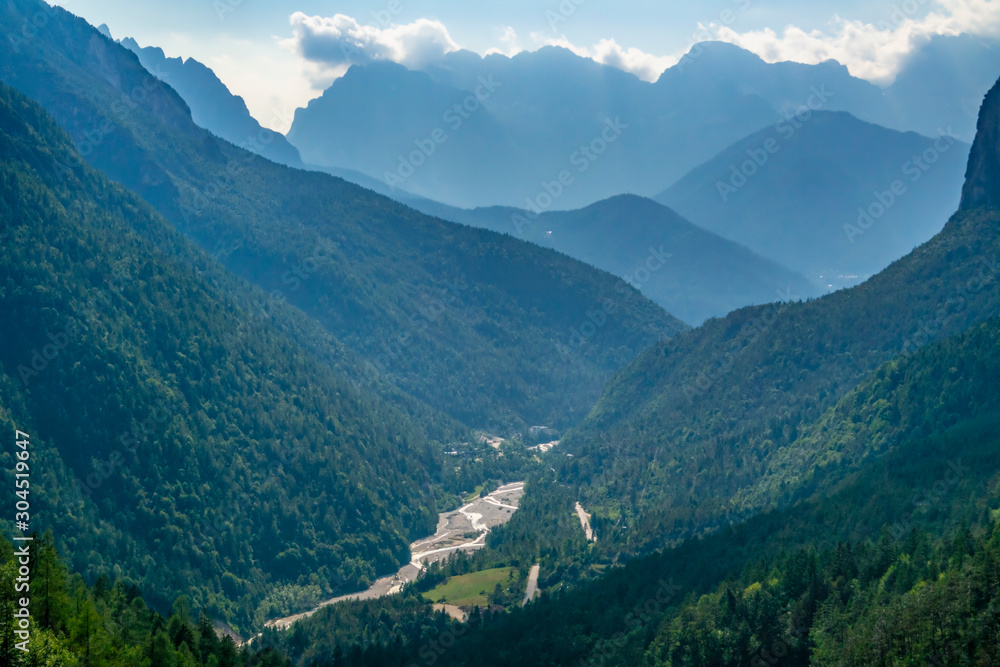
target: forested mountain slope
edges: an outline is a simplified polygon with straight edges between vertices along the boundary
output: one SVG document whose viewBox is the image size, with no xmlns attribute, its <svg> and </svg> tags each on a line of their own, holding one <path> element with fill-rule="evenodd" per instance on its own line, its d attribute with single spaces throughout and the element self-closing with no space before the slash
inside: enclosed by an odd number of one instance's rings
<svg viewBox="0 0 1000 667">
<path fill-rule="evenodd" d="M 48 20 L 27 46 L 11 41 L 0 43 L 0 78 L 39 101 L 71 135 L 89 162 L 142 196 L 202 247 L 216 253 L 228 269 L 305 311 L 371 364 L 366 373 L 385 377 L 419 399 L 467 424 L 480 426 L 502 422 L 565 425 L 577 422 L 590 408 L 609 377 L 649 344 L 682 330 L 685 326 L 621 281 L 581 263 L 512 238 L 436 220 L 336 178 L 282 167 L 220 141 L 194 124 L 183 101 L 141 67 L 135 55 L 106 38 L 82 20 L 32 0 L 15 0 L 0 7 L 0 27 L 15 32 L 38 11 Z M 574 331 L 587 331 L 574 346 Z"/>
<path fill-rule="evenodd" d="M 581 493 L 601 517 L 623 522 L 618 545 L 631 551 L 717 526 L 744 512 L 760 509 L 757 503 L 737 501 L 781 452 L 795 443 L 803 426 L 816 419 L 879 365 L 935 339 L 961 331 L 1000 312 L 1000 211 L 983 207 L 961 209 L 937 236 L 862 285 L 802 304 L 780 304 L 744 309 L 649 349 L 616 378 L 585 423 L 563 442 L 572 459 L 561 463 L 555 479 L 582 486 Z M 981 126 L 991 127 L 1000 113 L 995 89 L 983 105 Z M 969 164 L 987 163 L 1000 147 L 979 140 Z M 983 181 L 985 192 L 996 186 L 996 176 L 970 166 L 970 182 Z M 810 470 L 791 469 L 787 475 L 804 477 Z"/>
<path fill-rule="evenodd" d="M 822 292 L 803 276 L 740 245 L 693 224 L 670 209 L 651 200 L 632 195 L 620 195 L 576 211 L 556 211 L 541 213 L 505 207 L 459 209 L 424 200 L 415 200 L 410 203 L 416 209 L 450 220 L 509 234 L 559 251 L 623 278 L 672 314 L 692 325 L 700 324 L 710 317 L 719 317 L 744 306 L 770 302 L 784 294 L 793 294 L 798 300 L 816 296 Z"/>
<path fill-rule="evenodd" d="M 162 49 L 153 46 L 141 47 L 133 38 L 125 38 L 119 43 L 137 55 L 143 67 L 150 72 L 154 73 L 177 92 L 189 106 L 194 122 L 229 142 L 257 153 L 275 162 L 301 168 L 302 162 L 298 152 L 281 134 L 265 128 L 251 115 L 243 99 L 233 94 L 211 69 L 193 58 L 167 58 Z"/>
<path fill-rule="evenodd" d="M 267 596 L 280 607 L 338 588 L 362 585 L 407 560 L 409 540 L 432 530 L 436 522 L 434 487 L 444 482 L 440 451 L 407 416 L 349 380 L 347 371 L 359 363 L 296 310 L 278 303 L 261 315 L 264 293 L 232 275 L 182 237 L 145 202 L 90 167 L 75 161 L 71 140 L 38 105 L 0 83 L 0 225 L 4 260 L 0 268 L 0 312 L 5 323 L 0 348 L 0 416 L 5 434 L 18 429 L 31 434 L 33 527 L 53 530 L 74 568 L 90 578 L 115 571 L 136 580 L 148 602 L 163 607 L 182 591 L 215 618 L 229 618 L 247 628 Z M 13 464 L 3 470 L 13 489 Z"/>
<path fill-rule="evenodd" d="M 885 656 L 930 660 L 937 656 L 990 656 L 995 652 L 1000 500 L 1000 466 L 996 459 L 1000 403 L 993 381 L 1000 371 L 1000 319 L 996 318 L 882 366 L 813 424 L 804 425 L 800 445 L 822 435 L 830 445 L 830 460 L 816 470 L 816 490 L 783 509 L 764 513 L 713 534 L 603 572 L 600 578 L 574 586 L 557 585 L 525 609 L 473 618 L 466 627 L 454 627 L 408 600 L 385 605 L 396 624 L 344 635 L 334 610 L 310 619 L 288 637 L 288 647 L 296 658 L 296 646 L 307 646 L 310 658 L 343 654 L 346 665 L 415 661 L 433 653 L 440 664 L 598 664 L 621 665 L 704 664 L 745 665 L 777 655 L 792 664 L 877 664 Z M 584 567 L 598 558 L 600 542 L 579 557 Z M 422 638 L 394 642 L 393 627 Z M 362 624 L 378 612 L 353 609 Z M 601 540 L 611 537 L 614 526 L 601 526 Z"/>
</svg>

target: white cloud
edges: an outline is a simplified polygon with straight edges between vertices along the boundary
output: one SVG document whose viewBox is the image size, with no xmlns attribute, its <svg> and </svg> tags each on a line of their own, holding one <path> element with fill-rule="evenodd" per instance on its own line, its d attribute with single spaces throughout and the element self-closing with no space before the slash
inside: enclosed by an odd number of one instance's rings
<svg viewBox="0 0 1000 667">
<path fill-rule="evenodd" d="M 311 16 L 296 11 L 289 19 L 295 36 L 283 42 L 284 46 L 306 60 L 324 67 L 341 68 L 347 65 L 383 60 L 394 61 L 415 70 L 441 60 L 446 54 L 459 49 L 442 23 L 423 18 L 406 25 L 393 25 L 383 28 L 359 24 L 354 18 L 340 14 L 331 17 Z"/>
<path fill-rule="evenodd" d="M 884 19 L 869 23 L 834 16 L 827 31 L 817 30 L 807 31 L 791 24 L 778 33 L 771 28 L 740 33 L 728 26 L 715 23 L 699 24 L 696 41 L 715 40 L 728 42 L 755 53 L 768 62 L 790 61 L 813 64 L 833 59 L 847 66 L 852 75 L 880 84 L 891 83 L 909 55 L 933 36 L 966 34 L 1000 37 L 1000 0 L 903 0 L 894 4 Z M 645 81 L 653 81 L 667 68 L 675 64 L 682 54 L 658 56 L 633 48 L 625 49 L 613 39 L 604 39 L 591 48 L 574 45 L 564 36 L 553 38 L 533 32 L 532 37 L 537 44 L 562 46 L 581 56 L 632 73 Z M 935 9 L 924 14 L 931 4 Z"/>
<path fill-rule="evenodd" d="M 502 31 L 499 38 L 499 42 L 504 45 L 505 48 L 494 47 L 487 50 L 483 55 L 502 54 L 511 57 L 524 50 L 520 48 L 518 37 L 514 28 L 510 26 L 506 26 Z"/>
<path fill-rule="evenodd" d="M 576 46 L 564 36 L 553 38 L 537 33 L 532 33 L 532 38 L 537 44 L 563 47 L 582 57 L 591 58 L 596 62 L 629 72 L 646 81 L 655 81 L 663 71 L 678 61 L 679 56 L 657 56 L 646 53 L 634 47 L 626 49 L 621 46 L 613 39 L 603 39 L 591 48 Z"/>
<path fill-rule="evenodd" d="M 766 62 L 791 61 L 813 64 L 834 58 L 848 67 L 853 75 L 881 84 L 890 83 L 910 54 L 932 36 L 966 34 L 1000 37 L 1000 0 L 896 0 L 883 20 L 867 23 L 834 16 L 825 30 L 806 30 L 792 24 L 779 30 L 769 29 L 741 32 L 717 23 L 700 24 L 691 44 L 673 54 L 657 55 L 621 45 L 614 39 L 603 39 L 589 47 L 574 45 L 564 34 L 556 38 L 543 33 L 531 33 L 532 48 L 549 45 L 562 46 L 582 57 L 635 74 L 642 80 L 655 81 L 664 70 L 674 65 L 695 41 L 714 40 L 729 42 L 760 55 Z M 392 24 L 382 28 L 361 24 L 352 17 L 341 14 L 325 17 L 296 12 L 289 17 L 294 36 L 279 42 L 290 57 L 298 56 L 300 73 L 282 85 L 295 88 L 295 93 L 277 97 L 307 99 L 342 75 L 351 64 L 383 60 L 396 62 L 415 70 L 434 63 L 460 48 L 441 22 L 424 18 L 405 25 Z M 512 57 L 524 50 L 513 27 L 505 26 L 496 29 L 496 46 L 485 51 L 484 55 L 497 53 Z M 266 104 L 261 94 L 247 95 L 248 104 L 259 109 Z M 228 62 L 224 66 L 237 78 L 238 63 Z M 253 81 L 257 88 L 266 88 L 261 82 Z"/>
<path fill-rule="evenodd" d="M 711 24 L 699 27 L 717 35 L 718 40 L 729 42 L 755 53 L 768 62 L 790 61 L 815 64 L 832 58 L 847 66 L 852 75 L 878 83 L 891 83 L 910 53 L 931 37 L 938 35 L 958 35 L 964 33 L 983 36 L 997 36 L 1000 32 L 1000 0 L 938 0 L 936 9 L 921 17 L 917 17 L 930 2 L 926 0 L 906 0 L 893 6 L 887 17 L 874 23 L 848 20 L 835 16 L 828 31 L 807 31 L 795 26 L 788 26 L 779 34 L 771 29 L 739 33 L 728 27 Z"/>
<path fill-rule="evenodd" d="M 646 81 L 655 81 L 663 71 L 677 62 L 679 58 L 672 56 L 655 56 L 644 52 L 636 48 L 623 49 L 614 39 L 603 39 L 593 49 L 595 61 L 635 74 L 639 78 Z"/>
</svg>

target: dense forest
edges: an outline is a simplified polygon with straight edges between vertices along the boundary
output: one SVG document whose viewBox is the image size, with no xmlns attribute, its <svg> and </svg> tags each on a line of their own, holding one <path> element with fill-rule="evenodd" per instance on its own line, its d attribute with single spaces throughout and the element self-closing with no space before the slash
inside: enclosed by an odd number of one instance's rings
<svg viewBox="0 0 1000 667">
<path fill-rule="evenodd" d="M 413 614 L 415 598 L 400 598 L 379 608 L 345 607 L 325 617 L 325 625 L 298 626 L 286 639 L 293 646 L 309 646 L 302 664 L 357 665 L 515 665 L 725 665 L 755 667 L 774 664 L 809 665 L 992 664 L 1000 649 L 1000 526 L 996 520 L 986 526 L 963 526 L 939 539 L 915 529 L 899 542 L 886 535 L 876 543 L 843 542 L 821 551 L 810 548 L 769 552 L 705 593 L 692 592 L 682 580 L 669 577 L 649 581 L 642 591 L 625 585 L 621 576 L 542 603 L 538 608 L 501 616 L 479 612 L 464 625 L 451 622 L 442 614 Z M 350 649 L 329 639 L 342 620 L 366 640 Z"/>
<path fill-rule="evenodd" d="M 357 589 L 409 559 L 408 542 L 435 529 L 438 501 L 453 506 L 456 494 L 475 488 L 470 479 L 517 473 L 530 461 L 522 447 L 501 458 L 443 419 L 438 432 L 465 434 L 448 457 L 407 414 L 348 379 L 360 362 L 295 309 L 280 306 L 263 318 L 254 306 L 262 297 L 257 289 L 232 276 L 185 240 L 149 206 L 83 163 L 64 173 L 57 166 L 76 150 L 43 109 L 7 87 L 0 88 L 0 227 L 5 237 L 0 279 L 3 318 L 18 325 L 6 330 L 0 354 L 0 418 L 6 431 L 29 431 L 44 463 L 39 520 L 54 530 L 74 569 L 90 580 L 119 568 L 135 578 L 148 602 L 162 608 L 184 591 L 206 612 L 249 629 L 274 615 L 317 602 L 322 596 Z"/>
<path fill-rule="evenodd" d="M 854 458 L 844 445 L 843 461 L 816 468 L 816 490 L 787 507 L 769 511 L 650 556 L 617 565 L 613 546 L 593 544 L 560 529 L 547 533 L 544 514 L 529 512 L 494 535 L 492 551 L 477 553 L 473 567 L 522 566 L 540 552 L 544 596 L 524 609 L 483 617 L 489 621 L 460 628 L 453 647 L 437 658 L 443 664 L 712 664 L 751 665 L 782 640 L 791 664 L 898 664 L 886 657 L 911 651 L 928 659 L 948 646 L 957 655 L 989 655 L 999 618 L 995 591 L 1000 533 L 1000 475 L 996 463 L 1000 422 L 995 385 L 1000 320 L 995 319 L 880 368 L 818 423 L 852 425 L 842 443 L 872 442 L 874 454 Z M 368 664 L 396 664 L 385 656 L 421 663 L 421 653 L 437 636 L 457 629 L 425 608 L 423 615 L 400 624 L 406 634 L 382 634 L 377 646 L 367 646 Z M 299 624 L 293 633 L 312 656 L 345 652 L 354 645 L 350 634 L 339 634 L 333 613 L 353 613 L 343 609 Z M 883 645 L 874 647 L 863 638 L 890 621 L 895 622 Z M 536 540 L 506 540 L 507 531 L 534 523 Z M 927 636 L 938 605 L 947 610 L 950 626 Z M 566 531 L 572 526 L 567 494 L 559 507 L 545 507 L 546 513 L 567 518 Z M 918 628 L 925 634 L 917 649 L 902 642 Z M 912 614 L 886 614 L 893 605 L 915 606 Z M 873 425 L 859 441 L 853 438 L 865 422 Z M 804 567 L 811 575 L 808 591 L 801 587 Z M 422 640 L 409 640 L 417 620 Z M 740 604 L 726 606 L 731 593 Z M 462 572 L 453 564 L 444 574 Z M 875 408 L 883 418 L 869 418 Z"/>
<path fill-rule="evenodd" d="M 805 303 L 780 303 L 744 309 L 657 345 L 641 355 L 613 381 L 587 420 L 562 442 L 566 451 L 575 455 L 557 465 L 551 481 L 578 487 L 581 501 L 603 519 L 622 525 L 616 546 L 633 554 L 711 529 L 785 499 L 810 477 L 812 465 L 829 457 L 815 449 L 830 446 L 828 442 L 805 442 L 805 430 L 881 364 L 944 336 L 954 334 L 1000 312 L 1000 215 L 995 210 L 975 209 L 958 213 L 938 236 L 860 286 Z M 751 490 L 771 483 L 781 488 L 765 499 Z M 803 447 L 812 452 L 809 459 L 794 454 Z"/>
<path fill-rule="evenodd" d="M 824 292 L 802 275 L 761 256 L 736 243 L 695 225 L 672 210 L 651 200 L 633 195 L 621 195 L 572 211 L 548 211 L 539 215 L 517 208 L 493 207 L 464 210 L 421 199 L 412 201 L 413 208 L 444 219 L 514 235 L 542 246 L 552 248 L 624 278 L 649 298 L 683 321 L 695 326 L 714 316 L 719 317 L 743 306 L 773 302 L 780 294 L 789 293 L 802 300 Z"/>
<path fill-rule="evenodd" d="M 17 635 L 21 623 L 14 618 L 22 594 L 15 591 L 18 566 L 14 545 L 6 539 L 0 541 L 0 663 L 6 667 L 291 667 L 291 663 L 279 652 L 271 648 L 245 650 L 240 648 L 232 637 L 219 632 L 207 615 L 195 613 L 188 598 L 181 596 L 174 601 L 170 616 L 161 615 L 147 606 L 136 583 L 127 579 L 111 582 L 107 576 L 100 576 L 92 586 L 87 586 L 79 574 L 70 573 L 58 555 L 50 534 L 34 537 L 29 577 L 31 581 L 31 634 L 27 640 Z"/>
<path fill-rule="evenodd" d="M 0 318 L 0 433 L 30 432 L 32 463 L 32 653 L 20 655 L 14 621 L 18 564 L 11 544 L 0 539 L 0 666 L 87 666 L 554 665 L 995 664 L 1000 651 L 1000 392 L 1000 82 L 984 104 L 961 207 L 939 235 L 860 286 L 816 299 L 745 308 L 691 330 L 623 281 L 557 253 L 503 235 L 438 221 L 333 177 L 272 164 L 195 126 L 185 103 L 125 50 L 81 20 L 32 0 L 0 3 L 0 27 L 7 32 L 41 12 L 47 24 L 29 47 L 0 39 Z M 526 493 L 508 523 L 485 532 L 485 549 L 433 564 L 395 596 L 326 606 L 282 633 L 264 622 L 358 589 L 410 562 L 409 542 L 433 533 L 441 511 L 456 509 L 500 484 L 523 479 Z M 501 571 L 460 623 L 426 595 L 454 577 Z M 539 598 L 521 605 L 531 567 L 539 566 Z M 5 447 L 0 483 L 14 489 L 13 457 Z M 577 513 L 587 511 L 597 538 L 588 539 Z M 529 448 L 566 434 L 549 452 Z"/>
</svg>

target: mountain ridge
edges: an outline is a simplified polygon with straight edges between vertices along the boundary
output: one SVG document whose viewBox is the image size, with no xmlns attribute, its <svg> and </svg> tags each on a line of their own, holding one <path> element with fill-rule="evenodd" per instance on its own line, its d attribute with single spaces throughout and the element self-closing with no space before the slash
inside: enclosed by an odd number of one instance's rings
<svg viewBox="0 0 1000 667">
<path fill-rule="evenodd" d="M 1000 208 L 1000 153 L 997 149 L 1000 144 L 1000 118 L 996 115 L 982 114 L 978 124 L 978 133 L 970 155 L 965 184 L 962 191 L 961 210 L 967 210 L 979 207 Z M 1000 107 L 1000 81 L 987 95 L 984 105 L 993 108 Z"/>
<path fill-rule="evenodd" d="M 21 325 L 5 332 L 0 361 L 0 413 L 30 435 L 41 466 L 32 517 L 55 532 L 76 569 L 92 580 L 117 568 L 156 606 L 167 607 L 184 591 L 211 615 L 250 628 L 259 614 L 276 605 L 298 604 L 323 590 L 360 585 L 407 559 L 407 537 L 431 531 L 436 518 L 433 477 L 438 475 L 440 452 L 402 411 L 353 381 L 347 368 L 359 365 L 337 343 L 312 332 L 312 349 L 296 340 L 309 321 L 293 309 L 275 303 L 267 320 L 254 314 L 265 294 L 231 274 L 184 238 L 145 202 L 70 155 L 76 152 L 68 136 L 39 105 L 0 83 L 0 179 L 5 260 L 0 276 L 3 315 Z M 13 485 L 13 467 L 2 472 Z"/>
<path fill-rule="evenodd" d="M 741 138 L 807 110 L 843 111 L 900 132 L 917 131 L 928 137 L 947 130 L 966 142 L 974 136 L 977 104 L 996 76 L 984 68 L 998 48 L 994 41 L 940 37 L 932 38 L 904 63 L 897 83 L 884 89 L 851 75 L 845 66 L 832 60 L 814 65 L 790 62 L 767 63 L 756 55 L 728 43 L 700 43 L 653 83 L 555 46 L 509 56 L 494 54 L 482 57 L 463 50 L 445 55 L 443 61 L 405 72 L 397 65 L 356 65 L 328 88 L 318 102 L 298 111 L 290 136 L 311 163 L 353 169 L 380 180 L 403 169 L 407 174 L 401 187 L 418 196 L 465 208 L 499 205 L 522 206 L 525 198 L 534 198 L 570 164 L 572 154 L 599 139 L 602 121 L 620 122 L 629 128 L 614 143 L 596 144 L 599 154 L 552 205 L 557 210 L 577 209 L 618 194 L 633 193 L 651 197 Z M 925 95 L 921 77 L 931 77 L 963 101 L 954 105 L 946 95 Z M 463 100 L 470 103 L 463 124 L 451 126 L 444 119 Z M 486 94 L 474 95 L 483 81 L 493 81 Z M 425 143 L 437 129 L 444 140 L 436 144 Z M 962 62 L 977 65 L 975 72 L 962 72 Z M 412 151 L 422 143 L 430 148 L 418 156 Z"/>
<path fill-rule="evenodd" d="M 933 236 L 956 209 L 967 163 L 968 146 L 947 135 L 932 140 L 916 133 L 900 133 L 860 120 L 846 112 L 819 110 L 767 128 L 740 140 L 694 170 L 655 198 L 700 225 L 810 277 L 820 285 L 846 286 L 836 281 L 838 275 L 855 275 L 864 280 Z"/>
<path fill-rule="evenodd" d="M 144 68 L 155 74 L 178 92 L 190 109 L 194 122 L 229 142 L 262 155 L 273 161 L 293 167 L 303 167 L 298 151 L 279 133 L 262 127 L 258 121 L 252 117 L 242 97 L 233 95 L 211 69 L 193 58 L 168 58 L 160 47 L 141 47 L 133 38 L 123 38 L 119 43 L 137 55 Z"/>
<path fill-rule="evenodd" d="M 369 365 L 368 372 L 466 425 L 519 429 L 527 422 L 561 427 L 577 421 L 596 399 L 601 384 L 643 346 L 686 327 L 619 280 L 563 256 L 502 236 L 433 219 L 336 178 L 277 165 L 213 137 L 193 123 L 183 101 L 171 88 L 159 85 L 132 53 L 108 40 L 83 21 L 55 8 L 47 30 L 36 37 L 38 49 L 17 51 L 0 46 L 0 77 L 37 99 L 83 147 L 88 161 L 144 198 L 191 239 L 217 256 L 230 270 L 313 317 Z M 618 311 L 567 357 L 557 352 L 592 313 Z M 2 22 L 15 25 L 36 10 L 37 2 L 14 0 L 0 11 Z M 340 245 L 327 262 L 314 262 L 323 238 Z M 112 129 L 83 142 L 108 119 Z M 128 94 L 149 87 L 141 102 Z M 106 116 L 125 97 L 122 113 Z"/>
<path fill-rule="evenodd" d="M 508 207 L 493 207 L 468 210 L 454 208 L 424 200 L 403 200 L 416 209 L 442 218 L 515 236 L 558 251 L 624 278 L 656 303 L 689 324 L 698 325 L 710 317 L 720 317 L 743 306 L 770 302 L 779 294 L 794 294 L 797 300 L 818 296 L 821 292 L 804 277 L 735 243 L 693 224 L 669 208 L 642 197 L 625 193 L 574 211 L 531 211 Z"/>
<path fill-rule="evenodd" d="M 575 489 L 598 527 L 614 519 L 621 527 L 608 549 L 636 553 L 711 531 L 760 511 L 763 498 L 740 495 L 780 466 L 777 462 L 792 447 L 803 424 L 810 424 L 883 364 L 911 353 L 938 339 L 959 333 L 1000 313 L 1000 210 L 981 207 L 955 213 L 939 234 L 861 285 L 807 302 L 745 308 L 649 348 L 616 377 L 586 420 L 565 437 L 560 446 L 574 458 L 559 462 L 546 484 L 567 484 Z M 981 126 L 991 128 L 1000 114 L 1000 99 L 991 95 L 983 105 Z M 977 182 L 977 160 L 971 159 L 970 182 Z M 786 489 L 790 495 L 803 483 L 801 477 Z M 809 472 L 792 466 L 784 475 Z M 509 530 L 520 530 L 516 516 Z"/>
</svg>

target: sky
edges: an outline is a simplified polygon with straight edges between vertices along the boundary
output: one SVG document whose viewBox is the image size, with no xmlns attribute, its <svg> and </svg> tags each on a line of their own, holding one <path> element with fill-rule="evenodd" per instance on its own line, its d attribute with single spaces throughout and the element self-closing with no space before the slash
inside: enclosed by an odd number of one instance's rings
<svg viewBox="0 0 1000 667">
<path fill-rule="evenodd" d="M 195 58 L 213 69 L 233 93 L 243 96 L 251 112 L 264 126 L 287 132 L 295 110 L 322 93 L 351 64 L 387 58 L 416 69 L 460 48 L 483 54 L 498 52 L 510 55 L 552 44 L 561 45 L 583 56 L 629 71 L 645 80 L 654 80 L 698 41 L 723 40 L 755 52 L 768 62 L 790 60 L 812 64 L 833 58 L 846 65 L 853 75 L 881 84 L 889 84 L 908 54 L 931 35 L 968 33 L 1000 38 L 1000 0 L 817 0 L 711 0 L 700 2 L 661 0 L 347 0 L 55 0 L 57 4 L 97 25 L 106 23 L 115 38 L 133 37 L 142 46 L 160 46 L 169 57 Z"/>
</svg>

